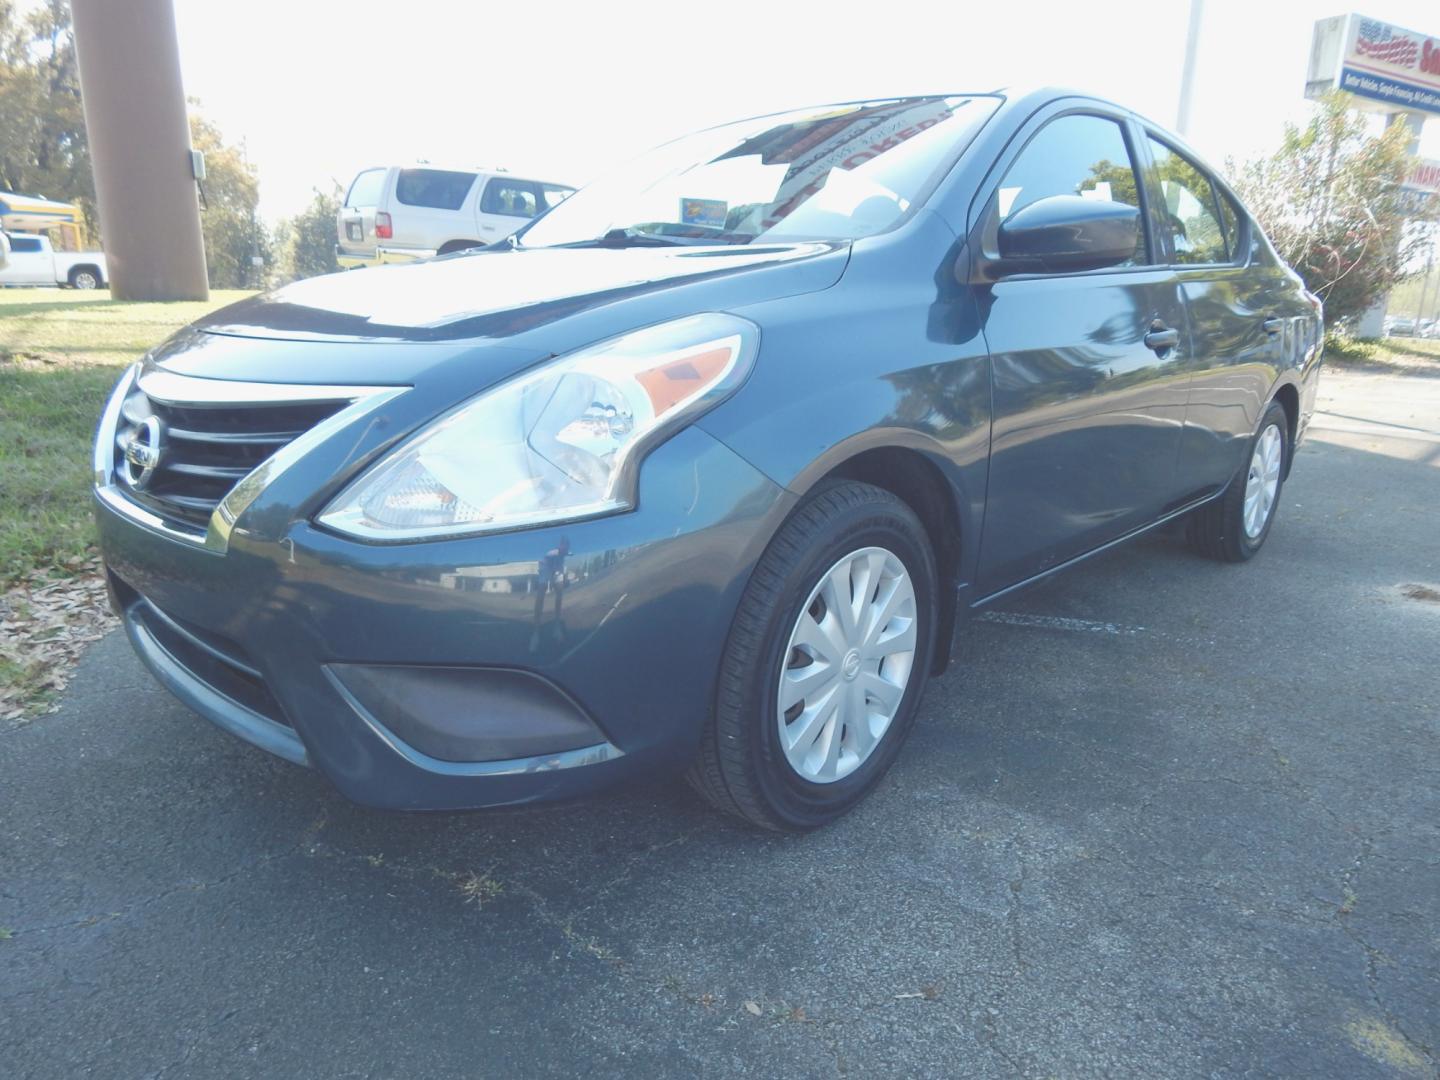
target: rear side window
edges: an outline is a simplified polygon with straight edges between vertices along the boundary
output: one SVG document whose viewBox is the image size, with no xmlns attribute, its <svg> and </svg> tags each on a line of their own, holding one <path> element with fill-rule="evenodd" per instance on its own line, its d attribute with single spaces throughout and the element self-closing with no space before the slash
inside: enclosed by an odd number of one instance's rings
<svg viewBox="0 0 1440 1080">
<path fill-rule="evenodd" d="M 1118 202 L 1140 209 L 1139 184 L 1125 136 L 1118 122 L 1097 116 L 1072 113 L 1050 122 L 1028 143 L 1010 167 L 997 192 L 997 225 L 1018 211 L 1043 198 L 1064 195 Z M 1141 229 L 1134 256 L 1120 266 L 1141 264 L 1147 262 L 1144 233 Z"/>
<path fill-rule="evenodd" d="M 544 197 L 540 185 L 525 181 L 496 178 L 489 182 L 482 197 L 481 210 L 486 213 L 517 217 L 532 218 L 549 207 L 542 201 Z M 550 188 L 551 192 L 563 189 Z"/>
<path fill-rule="evenodd" d="M 1170 234 L 1176 264 L 1212 264 L 1230 261 L 1215 188 L 1203 170 L 1165 144 L 1151 137 L 1149 143 L 1162 198 L 1161 217 Z"/>
<path fill-rule="evenodd" d="M 463 204 L 476 178 L 476 174 L 470 172 L 418 168 L 400 170 L 396 186 L 396 200 L 406 205 L 447 210 L 458 210 Z"/>
<path fill-rule="evenodd" d="M 42 247 L 39 238 L 11 236 L 10 240 L 11 252 L 16 253 L 41 253 Z"/>
<path fill-rule="evenodd" d="M 361 172 L 354 180 L 346 197 L 345 207 L 361 207 L 378 205 L 382 195 L 386 170 L 377 168 Z"/>
</svg>

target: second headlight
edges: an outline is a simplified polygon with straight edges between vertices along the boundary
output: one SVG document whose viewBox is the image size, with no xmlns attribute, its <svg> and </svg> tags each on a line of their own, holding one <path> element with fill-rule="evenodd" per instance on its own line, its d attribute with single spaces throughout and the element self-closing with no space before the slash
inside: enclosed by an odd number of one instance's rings
<svg viewBox="0 0 1440 1080">
<path fill-rule="evenodd" d="M 620 511 L 633 507 L 635 471 L 646 450 L 737 389 L 748 373 L 758 342 L 758 329 L 746 319 L 719 313 L 704 313 L 634 331 L 556 359 L 486 391 L 423 429 L 350 484 L 318 517 L 322 525 L 365 540 L 392 541 L 511 529 Z"/>
</svg>

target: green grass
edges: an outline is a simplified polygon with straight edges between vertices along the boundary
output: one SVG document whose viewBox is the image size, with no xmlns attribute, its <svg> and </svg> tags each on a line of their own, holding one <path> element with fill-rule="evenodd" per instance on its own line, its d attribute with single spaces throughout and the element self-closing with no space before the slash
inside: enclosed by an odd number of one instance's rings
<svg viewBox="0 0 1440 1080">
<path fill-rule="evenodd" d="M 98 415 L 121 368 L 185 324 L 218 307 L 249 294 L 240 292 L 216 292 L 209 303 L 127 303 L 111 301 L 106 294 L 43 289 L 0 290 L 0 585 L 40 567 L 68 568 L 86 556 L 92 541 L 89 500 L 91 441 Z"/>
<path fill-rule="evenodd" d="M 1328 333 L 1326 340 L 1325 361 L 1342 368 L 1370 371 L 1409 374 L 1440 375 L 1440 340 L 1409 338 L 1356 339 Z"/>
</svg>

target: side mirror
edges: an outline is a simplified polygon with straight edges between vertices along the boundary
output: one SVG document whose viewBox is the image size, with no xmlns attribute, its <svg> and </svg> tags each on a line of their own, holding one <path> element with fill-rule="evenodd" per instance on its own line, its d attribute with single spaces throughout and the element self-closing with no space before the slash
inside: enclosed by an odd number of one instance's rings
<svg viewBox="0 0 1440 1080">
<path fill-rule="evenodd" d="M 1060 272 L 1098 269 L 1123 262 L 1134 255 L 1139 235 L 1139 211 L 1134 207 L 1113 201 L 1089 199 L 1078 196 L 1060 195 L 1040 199 L 1014 213 L 1001 224 L 998 231 L 998 252 L 1007 272 Z"/>
</svg>

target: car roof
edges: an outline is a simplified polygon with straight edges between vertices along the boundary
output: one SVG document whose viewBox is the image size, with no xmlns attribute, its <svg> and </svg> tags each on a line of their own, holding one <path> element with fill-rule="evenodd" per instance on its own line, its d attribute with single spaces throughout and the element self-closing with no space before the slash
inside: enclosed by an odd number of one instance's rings
<svg viewBox="0 0 1440 1080">
<path fill-rule="evenodd" d="M 450 162 L 424 161 L 413 161 L 409 163 L 367 166 L 358 170 L 356 175 L 379 169 L 388 170 L 428 169 L 439 171 L 465 172 L 483 176 L 503 176 L 515 179 L 561 187 L 574 188 L 571 184 L 544 179 L 532 173 L 517 173 L 501 167 L 468 165 Z"/>
</svg>

